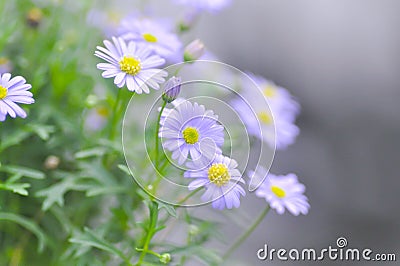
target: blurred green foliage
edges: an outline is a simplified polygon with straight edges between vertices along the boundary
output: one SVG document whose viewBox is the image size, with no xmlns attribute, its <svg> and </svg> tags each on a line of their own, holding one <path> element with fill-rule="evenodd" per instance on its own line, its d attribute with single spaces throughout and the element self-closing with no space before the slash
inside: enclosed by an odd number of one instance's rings
<svg viewBox="0 0 400 266">
<path fill-rule="evenodd" d="M 131 177 L 124 163 L 120 140 L 108 138 L 112 129 L 109 122 L 102 130 L 90 132 L 85 128 L 87 113 L 100 106 L 105 111 L 103 115 L 109 120 L 118 90 L 111 81 L 102 79 L 95 66 L 97 61 L 93 55 L 95 47 L 101 43 L 103 37 L 99 30 L 88 25 L 85 19 L 95 1 L 56 1 L 0 0 L 0 57 L 7 58 L 13 65 L 12 74 L 24 76 L 31 85 L 36 103 L 30 106 L 23 106 L 29 116 L 25 119 L 8 119 L 0 127 L 0 265 L 133 265 L 142 253 L 140 249 L 146 244 L 146 238 L 164 229 L 168 221 L 178 219 L 188 225 L 183 230 L 194 227 L 202 229 L 181 246 L 165 243 L 147 243 L 154 252 L 145 255 L 146 265 L 157 265 L 168 260 L 168 255 L 158 258 L 157 253 L 171 253 L 173 265 L 182 264 L 190 257 L 194 256 L 213 266 L 221 262 L 215 253 L 204 248 L 203 243 L 207 242 L 216 229 L 211 222 L 177 213 L 174 207 L 156 202 L 140 190 Z M 105 88 L 103 100 L 97 102 L 96 87 Z M 117 110 L 117 116 L 121 118 L 123 110 Z M 131 97 L 127 90 L 124 97 Z"/>
</svg>

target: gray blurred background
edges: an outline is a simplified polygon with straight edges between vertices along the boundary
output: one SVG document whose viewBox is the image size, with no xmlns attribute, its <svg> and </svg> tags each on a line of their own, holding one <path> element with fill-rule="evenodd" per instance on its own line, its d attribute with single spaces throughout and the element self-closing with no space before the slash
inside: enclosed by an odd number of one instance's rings
<svg viewBox="0 0 400 266">
<path fill-rule="evenodd" d="M 201 38 L 210 50 L 222 61 L 243 70 L 264 76 L 290 91 L 300 102 L 302 111 L 297 123 L 302 131 L 296 142 L 286 150 L 277 153 L 272 168 L 272 173 L 281 174 L 295 172 L 307 187 L 306 193 L 311 203 L 310 213 L 306 216 L 295 217 L 287 213 L 281 217 L 272 211 L 253 234 L 233 255 L 227 265 L 301 265 L 318 264 L 314 262 L 295 262 L 259 261 L 256 252 L 266 244 L 273 248 L 314 248 L 318 250 L 331 246 L 336 247 L 336 238 L 346 237 L 350 248 L 370 248 L 376 253 L 397 253 L 397 262 L 382 262 L 377 265 L 397 265 L 400 258 L 400 177 L 399 173 L 400 161 L 400 0 L 233 0 L 233 5 L 217 15 L 203 14 L 192 36 Z M 228 244 L 215 244 L 216 251 L 226 249 L 242 231 L 237 224 L 249 224 L 265 206 L 265 201 L 250 194 L 243 202 L 240 209 L 232 212 L 222 224 L 228 239 Z M 159 13 L 169 15 L 181 12 L 163 0 L 154 0 L 159 6 Z M 332 261 L 324 260 L 323 265 L 367 265 L 365 261 L 358 262 Z M 217 218 L 219 214 L 208 209 L 192 210 L 202 216 L 208 211 Z M 242 221 L 229 223 L 240 219 L 235 214 L 244 217 Z M 170 237 L 179 239 L 179 233 Z"/>
<path fill-rule="evenodd" d="M 311 208 L 309 215 L 296 218 L 288 214 L 280 216 L 272 211 L 261 225 L 233 256 L 249 265 L 299 265 L 299 262 L 260 262 L 255 253 L 266 243 L 275 248 L 324 248 L 330 245 L 334 246 L 339 236 L 347 237 L 350 247 L 369 248 L 377 252 L 397 253 L 398 262 L 400 258 L 400 192 L 399 157 L 400 139 L 400 0 L 236 0 L 233 5 L 216 16 L 207 14 L 201 19 L 197 28 L 198 35 L 221 60 L 238 68 L 260 74 L 289 89 L 300 101 L 303 110 L 297 122 L 302 131 L 297 142 L 286 151 L 277 153 L 272 169 L 276 173 L 295 172 L 306 186 Z M 254 197 L 247 197 L 243 204 L 249 215 L 254 215 L 264 207 L 265 202 Z M 356 265 L 354 262 L 334 262 L 325 261 L 325 265 Z M 387 262 L 380 265 L 398 265 Z M 357 265 L 365 265 L 365 261 Z"/>
</svg>

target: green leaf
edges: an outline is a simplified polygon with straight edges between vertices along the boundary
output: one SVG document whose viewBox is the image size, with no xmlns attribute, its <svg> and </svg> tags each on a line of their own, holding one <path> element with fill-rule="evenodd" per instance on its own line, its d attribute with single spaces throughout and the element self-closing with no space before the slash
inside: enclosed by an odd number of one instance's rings
<svg viewBox="0 0 400 266">
<path fill-rule="evenodd" d="M 160 201 L 157 201 L 159 206 L 159 209 L 165 209 L 170 216 L 177 218 L 177 213 L 175 208 L 171 205 L 164 203 Z"/>
<path fill-rule="evenodd" d="M 92 157 L 99 157 L 104 155 L 106 151 L 103 147 L 97 147 L 95 148 L 89 149 L 77 152 L 76 154 L 75 152 L 75 159 L 84 159 Z"/>
<path fill-rule="evenodd" d="M 197 257 L 208 265 L 213 265 L 218 266 L 216 265 L 221 265 L 222 261 L 221 257 L 214 252 L 213 250 L 207 249 L 201 246 L 194 246 L 190 249 L 190 253 Z"/>
<path fill-rule="evenodd" d="M 37 237 L 38 241 L 38 252 L 42 252 L 44 248 L 47 241 L 48 241 L 46 236 L 42 230 L 32 221 L 22 216 L 18 215 L 12 213 L 0 212 L 0 221 L 3 220 L 14 222 L 24 227 L 28 230 L 30 231 Z"/>
<path fill-rule="evenodd" d="M 7 138 L 1 138 L 0 145 L 0 151 L 2 151 L 9 147 L 19 144 L 24 140 L 30 136 L 31 134 L 30 132 L 22 131 L 17 131 L 13 134 L 9 135 L 7 135 Z"/>
<path fill-rule="evenodd" d="M 50 135 L 50 134 L 55 132 L 55 128 L 54 126 L 44 125 L 34 124 L 30 124 L 29 126 L 30 130 L 38 135 L 41 139 L 45 141 L 49 139 Z"/>
<path fill-rule="evenodd" d="M 111 172 L 102 165 L 101 160 L 93 162 L 90 163 L 82 161 L 79 165 L 81 169 L 81 171 L 80 176 L 92 179 L 101 184 L 105 187 L 110 186 L 114 186 L 118 185 L 115 178 Z"/>
<path fill-rule="evenodd" d="M 8 166 L 1 166 L 0 169 L 1 172 L 6 172 L 12 174 L 17 174 L 26 177 L 36 179 L 43 179 L 45 178 L 45 174 L 43 172 L 33 169 L 27 167 L 11 165 L 6 165 Z"/>
<path fill-rule="evenodd" d="M 11 191 L 18 194 L 25 196 L 29 195 L 28 194 L 28 192 L 25 188 L 31 187 L 30 186 L 30 184 L 26 183 L 20 183 L 6 184 L 8 183 L 2 184 L 0 182 L 0 189 Z"/>
<path fill-rule="evenodd" d="M 191 245 L 183 247 L 178 247 L 174 249 L 165 252 L 167 252 L 173 254 L 178 254 L 183 253 L 185 256 L 190 257 L 197 257 L 207 265 L 217 266 L 222 264 L 222 258 L 216 253 L 212 250 L 206 248 L 200 245 L 196 244 L 192 245 Z"/>
<path fill-rule="evenodd" d="M 116 194 L 123 193 L 129 191 L 129 189 L 125 186 L 116 186 L 106 187 L 97 185 L 88 189 L 86 193 L 86 196 L 90 197 L 102 195 Z"/>
<path fill-rule="evenodd" d="M 125 173 L 130 176 L 132 175 L 129 169 L 126 165 L 119 164 L 118 167 L 119 169 Z"/>
<path fill-rule="evenodd" d="M 45 211 L 49 209 L 52 205 L 56 203 L 60 206 L 64 206 L 64 196 L 68 191 L 73 190 L 81 191 L 87 189 L 87 186 L 78 184 L 77 185 L 75 179 L 71 177 L 68 177 L 63 179 L 64 180 L 52 186 L 42 190 L 38 191 L 35 195 L 35 196 L 40 197 L 46 197 L 46 198 L 43 202 L 42 206 L 42 210 Z"/>
<path fill-rule="evenodd" d="M 88 228 L 84 228 L 84 233 L 69 239 L 69 242 L 84 245 L 82 246 L 87 246 L 94 247 L 101 250 L 108 252 L 115 255 L 119 257 L 125 261 L 129 261 L 125 255 L 116 247 L 111 243 L 107 241 L 103 238 L 99 236 L 93 231 Z"/>
</svg>

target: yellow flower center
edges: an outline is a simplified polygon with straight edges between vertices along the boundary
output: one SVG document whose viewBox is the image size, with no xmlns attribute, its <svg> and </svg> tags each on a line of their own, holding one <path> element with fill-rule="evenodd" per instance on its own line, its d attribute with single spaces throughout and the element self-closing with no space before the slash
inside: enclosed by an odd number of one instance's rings
<svg viewBox="0 0 400 266">
<path fill-rule="evenodd" d="M 271 186 L 271 191 L 279 198 L 284 198 L 286 194 L 284 190 L 276 186 Z"/>
<path fill-rule="evenodd" d="M 0 65 L 3 65 L 8 63 L 10 61 L 8 59 L 4 57 L 0 57 Z"/>
<path fill-rule="evenodd" d="M 109 114 L 109 110 L 105 107 L 100 107 L 96 109 L 98 115 L 102 116 L 103 117 L 107 117 Z"/>
<path fill-rule="evenodd" d="M 265 87 L 263 91 L 264 96 L 268 98 L 271 98 L 275 96 L 276 94 L 276 88 L 270 85 L 269 85 Z"/>
<path fill-rule="evenodd" d="M 133 76 L 140 72 L 141 68 L 141 61 L 133 57 L 125 56 L 124 56 L 122 60 L 119 63 L 121 71 Z"/>
<path fill-rule="evenodd" d="M 208 170 L 208 177 L 210 181 L 220 187 L 228 183 L 231 178 L 229 174 L 228 169 L 224 164 L 220 163 L 214 163 Z"/>
<path fill-rule="evenodd" d="M 273 120 L 271 114 L 270 114 L 266 112 L 260 112 L 259 114 L 258 112 L 258 117 L 261 122 L 262 123 L 266 125 L 268 125 L 272 124 Z"/>
<path fill-rule="evenodd" d="M 154 43 L 158 41 L 157 37 L 156 37 L 153 35 L 149 33 L 146 33 L 142 35 L 145 41 L 149 42 Z"/>
<path fill-rule="evenodd" d="M 186 143 L 190 144 L 194 144 L 198 142 L 199 138 L 199 133 L 197 129 L 192 127 L 188 127 L 182 132 L 183 136 L 183 137 Z"/>
<path fill-rule="evenodd" d="M 0 85 L 0 99 L 4 99 L 6 97 L 8 92 L 7 88 L 4 87 Z"/>
</svg>

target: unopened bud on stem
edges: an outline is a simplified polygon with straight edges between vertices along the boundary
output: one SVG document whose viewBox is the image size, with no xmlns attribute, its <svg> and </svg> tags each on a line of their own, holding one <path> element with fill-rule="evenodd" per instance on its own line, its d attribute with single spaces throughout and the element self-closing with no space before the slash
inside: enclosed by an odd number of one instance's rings
<svg viewBox="0 0 400 266">
<path fill-rule="evenodd" d="M 167 81 L 164 87 L 164 91 L 162 95 L 163 100 L 168 103 L 172 102 L 173 101 L 177 98 L 180 92 L 181 88 L 181 79 L 182 78 L 173 76 Z"/>
<path fill-rule="evenodd" d="M 198 59 L 204 54 L 205 50 L 205 46 L 203 42 L 198 39 L 194 40 L 194 41 L 187 45 L 184 51 L 184 61 L 187 62 L 193 61 Z"/>
</svg>

